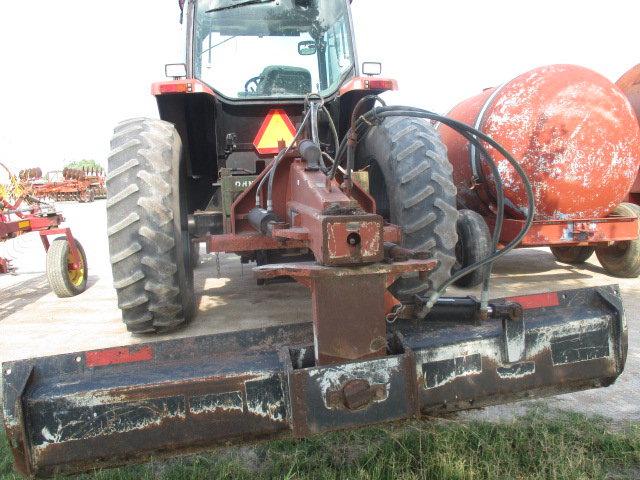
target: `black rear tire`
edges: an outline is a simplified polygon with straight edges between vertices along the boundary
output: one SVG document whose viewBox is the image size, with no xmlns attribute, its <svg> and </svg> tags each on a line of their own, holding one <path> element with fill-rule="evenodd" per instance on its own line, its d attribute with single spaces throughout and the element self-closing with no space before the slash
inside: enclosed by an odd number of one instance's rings
<svg viewBox="0 0 640 480">
<path fill-rule="evenodd" d="M 198 267 L 200 263 L 200 243 L 198 242 L 192 242 L 191 246 L 190 257 L 190 264 L 192 269 L 194 269 Z"/>
<path fill-rule="evenodd" d="M 563 246 L 557 247 L 558 246 L 549 248 L 558 262 L 569 264 L 581 264 L 586 262 L 591 257 L 595 250 L 595 247 L 587 246 Z"/>
<path fill-rule="evenodd" d="M 190 319 L 194 315 L 193 271 L 190 264 L 190 242 L 187 229 L 186 203 L 182 198 L 186 176 L 180 137 L 173 125 L 164 121 L 148 119 L 134 119 L 123 122 L 115 128 L 111 146 L 107 184 L 107 217 L 110 257 L 114 281 L 123 320 L 130 332 L 149 333 L 174 329 Z"/>
<path fill-rule="evenodd" d="M 456 247 L 456 255 L 457 261 L 455 271 L 460 270 L 485 259 L 492 253 L 492 237 L 488 227 L 483 217 L 479 214 L 470 210 L 460 210 L 457 223 L 458 243 Z M 481 267 L 461 278 L 455 282 L 455 286 L 466 288 L 476 287 L 482 283 L 484 278 L 485 268 Z"/>
<path fill-rule="evenodd" d="M 452 268 L 456 262 L 455 251 L 457 240 L 456 225 L 458 214 L 456 207 L 456 190 L 452 177 L 452 167 L 447 158 L 446 149 L 434 127 L 425 119 L 406 117 L 393 117 L 385 119 L 379 126 L 372 127 L 360 143 L 356 156 L 358 169 L 369 168 L 370 192 L 376 201 L 379 214 L 392 223 L 401 227 L 403 231 L 403 247 L 430 252 L 438 262 L 438 267 L 430 273 L 426 280 L 420 280 L 416 273 L 401 277 L 388 289 L 402 303 L 413 303 L 416 294 L 428 295 L 450 278 Z"/>
<path fill-rule="evenodd" d="M 596 254 L 599 261 L 605 270 L 612 276 L 623 278 L 635 278 L 640 276 L 640 238 L 629 241 L 616 242 L 611 246 L 595 248 Z M 640 220 L 640 206 L 629 203 L 623 203 L 617 206 L 612 213 L 612 216 L 617 216 L 630 217 L 637 216 Z M 639 236 L 640 234 L 640 225 L 639 227 Z"/>
</svg>

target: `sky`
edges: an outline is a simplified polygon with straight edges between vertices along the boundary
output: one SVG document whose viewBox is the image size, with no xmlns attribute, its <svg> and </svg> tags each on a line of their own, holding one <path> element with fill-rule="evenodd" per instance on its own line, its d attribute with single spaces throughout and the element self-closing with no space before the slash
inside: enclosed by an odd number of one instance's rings
<svg viewBox="0 0 640 480">
<path fill-rule="evenodd" d="M 155 102 L 149 91 L 151 83 L 164 78 L 164 63 L 182 62 L 184 35 L 180 26 L 177 0 L 32 0 L 3 2 L 0 18 L 0 160 L 15 170 L 39 166 L 45 171 L 59 169 L 69 161 L 90 158 L 105 164 L 112 127 L 123 119 L 142 116 L 158 117 Z M 359 61 L 382 61 L 384 75 L 398 79 L 400 90 L 386 95 L 388 102 L 422 107 L 444 113 L 461 101 L 490 86 L 499 85 L 532 68 L 553 63 L 575 63 L 595 70 L 614 81 L 640 60 L 640 49 L 637 45 L 637 20 L 640 16 L 640 2 L 634 0 L 470 0 L 352 0 Z"/>
</svg>

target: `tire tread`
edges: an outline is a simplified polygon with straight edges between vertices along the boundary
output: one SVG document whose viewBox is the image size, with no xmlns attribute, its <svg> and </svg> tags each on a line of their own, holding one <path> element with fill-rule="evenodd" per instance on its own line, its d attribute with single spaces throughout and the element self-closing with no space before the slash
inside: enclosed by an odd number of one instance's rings
<svg viewBox="0 0 640 480">
<path fill-rule="evenodd" d="M 147 333 L 175 328 L 186 321 L 188 315 L 181 299 L 181 287 L 178 272 L 178 263 L 180 248 L 174 225 L 173 197 L 175 193 L 169 180 L 178 173 L 173 171 L 175 158 L 181 149 L 180 139 L 173 125 L 160 120 L 137 118 L 122 122 L 115 128 L 111 143 L 112 151 L 109 157 L 109 171 L 107 183 L 107 215 L 110 256 L 115 287 L 123 320 L 130 332 Z"/>
<path fill-rule="evenodd" d="M 426 294 L 440 287 L 451 275 L 451 270 L 456 263 L 455 248 L 457 241 L 456 224 L 457 220 L 456 189 L 452 177 L 452 167 L 448 160 L 446 149 L 433 125 L 426 120 L 408 117 L 391 117 L 371 129 L 359 147 L 357 159 L 359 168 L 366 168 L 372 161 L 376 161 L 384 178 L 389 198 L 390 221 L 403 228 L 403 246 L 413 249 L 428 249 L 439 263 L 437 268 L 431 272 L 426 281 L 420 281 L 416 275 L 402 276 L 391 287 L 391 293 L 405 303 L 413 302 L 415 294 Z"/>
</svg>

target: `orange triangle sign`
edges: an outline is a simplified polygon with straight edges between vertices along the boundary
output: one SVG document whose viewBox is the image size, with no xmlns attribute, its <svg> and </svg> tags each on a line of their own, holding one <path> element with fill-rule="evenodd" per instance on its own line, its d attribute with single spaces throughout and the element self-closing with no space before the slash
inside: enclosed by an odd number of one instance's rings
<svg viewBox="0 0 640 480">
<path fill-rule="evenodd" d="M 290 119 L 284 110 L 278 109 L 270 110 L 253 142 L 254 146 L 260 155 L 274 155 L 279 152 L 278 143 L 283 140 L 288 147 L 292 142 L 296 134 L 296 130 Z"/>
</svg>

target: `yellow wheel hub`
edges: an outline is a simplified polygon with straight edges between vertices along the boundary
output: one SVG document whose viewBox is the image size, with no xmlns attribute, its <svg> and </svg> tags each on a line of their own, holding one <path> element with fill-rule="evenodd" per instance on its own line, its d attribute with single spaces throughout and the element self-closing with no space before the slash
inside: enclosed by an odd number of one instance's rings
<svg viewBox="0 0 640 480">
<path fill-rule="evenodd" d="M 78 287 L 83 283 L 85 275 L 85 271 L 83 262 L 81 257 L 76 269 L 72 267 L 74 267 L 73 256 L 71 252 L 69 252 L 68 257 L 68 275 L 70 280 L 73 285 Z"/>
</svg>

